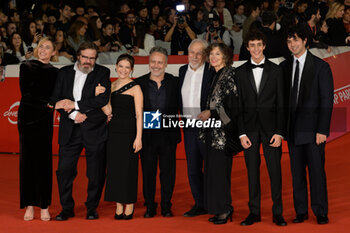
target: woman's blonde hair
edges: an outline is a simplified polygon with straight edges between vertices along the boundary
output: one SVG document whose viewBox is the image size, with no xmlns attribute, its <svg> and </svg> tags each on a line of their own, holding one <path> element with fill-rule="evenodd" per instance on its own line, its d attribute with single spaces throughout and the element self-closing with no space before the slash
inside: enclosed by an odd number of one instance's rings
<svg viewBox="0 0 350 233">
<path fill-rule="evenodd" d="M 44 43 L 48 41 L 51 42 L 51 43 L 53 47 L 53 51 L 56 51 L 55 55 L 53 55 L 50 59 L 50 61 L 54 62 L 58 62 L 59 58 L 58 60 L 58 51 L 56 50 L 56 46 L 54 42 L 48 37 L 43 37 L 39 42 L 37 47 L 34 50 L 34 56 L 37 58 L 39 58 L 38 54 L 38 50 L 40 46 Z"/>
<path fill-rule="evenodd" d="M 336 2 L 333 2 L 327 13 L 326 18 L 326 19 L 330 18 L 334 18 L 336 14 L 340 8 L 345 6 L 345 5 L 339 2 L 335 1 Z"/>
</svg>

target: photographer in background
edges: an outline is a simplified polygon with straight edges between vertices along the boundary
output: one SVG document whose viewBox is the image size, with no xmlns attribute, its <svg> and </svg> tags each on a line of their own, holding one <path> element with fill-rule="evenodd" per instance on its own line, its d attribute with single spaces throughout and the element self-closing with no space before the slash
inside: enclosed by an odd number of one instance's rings
<svg viewBox="0 0 350 233">
<path fill-rule="evenodd" d="M 171 55 L 188 55 L 188 47 L 192 40 L 196 39 L 196 35 L 194 32 L 190 27 L 188 23 L 188 16 L 180 13 L 178 8 L 178 12 L 176 17 L 175 18 L 174 23 L 166 35 L 164 39 L 165 42 L 171 42 Z M 185 5 L 181 5 L 179 6 L 183 6 Z"/>
<path fill-rule="evenodd" d="M 232 47 L 233 45 L 233 43 L 231 41 L 230 34 L 229 32 L 224 26 L 220 25 L 220 21 L 219 16 L 218 16 L 214 14 L 209 14 L 209 25 L 207 28 L 207 32 L 205 38 L 206 42 L 207 40 L 209 44 L 216 43 L 223 43 L 227 45 L 228 47 Z"/>
</svg>

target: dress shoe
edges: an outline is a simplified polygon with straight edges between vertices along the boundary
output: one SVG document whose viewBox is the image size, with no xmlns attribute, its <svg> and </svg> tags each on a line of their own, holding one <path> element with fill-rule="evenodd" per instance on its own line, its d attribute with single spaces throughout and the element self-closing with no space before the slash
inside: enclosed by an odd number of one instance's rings
<svg viewBox="0 0 350 233">
<path fill-rule="evenodd" d="M 217 221 L 217 219 L 219 215 L 215 215 L 207 220 L 210 222 L 214 222 L 216 219 Z"/>
<path fill-rule="evenodd" d="M 124 214 L 123 219 L 126 220 L 131 220 L 133 218 L 134 210 L 134 208 L 132 212 L 132 213 L 128 215 Z"/>
<path fill-rule="evenodd" d="M 55 220 L 58 221 L 64 221 L 68 220 L 68 219 L 73 217 L 75 216 L 74 212 L 68 212 L 62 211 L 60 214 L 55 217 Z"/>
<path fill-rule="evenodd" d="M 317 218 L 317 223 L 320 224 L 326 224 L 330 221 L 329 220 L 327 215 L 320 215 L 316 216 Z"/>
<path fill-rule="evenodd" d="M 261 216 L 259 215 L 257 215 L 250 213 L 247 218 L 240 223 L 241 226 L 246 226 L 254 224 L 256 222 L 260 222 L 261 220 Z"/>
<path fill-rule="evenodd" d="M 114 219 L 119 220 L 123 219 L 124 218 L 124 214 L 123 213 L 121 214 L 116 214 L 115 212 Z"/>
<path fill-rule="evenodd" d="M 293 219 L 293 223 L 300 223 L 305 222 L 303 221 L 308 219 L 308 215 L 307 213 L 305 214 L 297 214 L 295 219 Z"/>
<path fill-rule="evenodd" d="M 286 226 L 287 224 L 287 223 L 284 219 L 282 215 L 274 215 L 273 217 L 273 221 L 276 225 L 281 226 Z"/>
<path fill-rule="evenodd" d="M 144 215 L 144 218 L 151 218 L 155 216 L 156 214 L 156 210 L 148 208 L 147 209 Z"/>
<path fill-rule="evenodd" d="M 99 216 L 96 210 L 94 209 L 89 210 L 87 212 L 86 219 L 89 220 L 94 220 L 99 218 Z"/>
<path fill-rule="evenodd" d="M 201 215 L 206 214 L 207 214 L 207 211 L 203 208 L 196 205 L 195 204 L 192 208 L 192 209 L 185 213 L 184 214 L 183 216 L 186 217 L 192 217 Z"/>
<path fill-rule="evenodd" d="M 163 217 L 173 217 L 173 214 L 171 210 L 169 209 L 165 209 L 167 210 L 162 210 L 161 214 L 162 214 Z"/>
<path fill-rule="evenodd" d="M 213 221 L 214 224 L 226 224 L 229 218 L 232 223 L 232 218 L 233 210 L 230 210 L 229 212 L 218 215 L 217 216 L 216 220 Z"/>
</svg>

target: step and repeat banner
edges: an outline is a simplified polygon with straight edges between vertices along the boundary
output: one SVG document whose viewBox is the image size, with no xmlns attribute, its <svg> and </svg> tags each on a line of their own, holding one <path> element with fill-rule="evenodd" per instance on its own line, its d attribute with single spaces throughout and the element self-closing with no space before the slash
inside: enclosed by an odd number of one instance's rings
<svg viewBox="0 0 350 233">
<path fill-rule="evenodd" d="M 322 58 L 330 64 L 333 73 L 334 81 L 334 108 L 331 126 L 331 134 L 328 140 L 332 140 L 350 131 L 348 126 L 350 123 L 350 61 L 350 48 L 346 47 L 333 47 L 331 55 L 324 50 L 311 50 L 312 53 Z M 17 127 L 17 114 L 20 100 L 19 79 L 19 65 L 10 65 L 6 67 L 5 81 L 0 82 L 0 152 L 11 153 L 19 153 L 19 139 Z M 169 56 L 168 65 L 166 72 L 171 73 L 177 77 L 179 67 L 187 62 L 187 56 Z M 136 63 L 133 76 L 138 77 L 149 72 L 148 67 L 148 57 L 136 57 Z M 58 154 L 58 145 L 57 141 L 58 135 L 59 115 L 56 111 L 53 122 L 54 126 L 53 149 L 54 154 Z M 183 142 L 178 146 L 177 158 L 185 158 Z M 111 70 L 111 77 L 112 81 L 116 78 L 115 65 L 104 65 Z M 273 59 L 272 61 L 278 64 L 284 59 Z M 236 67 L 245 62 L 238 61 L 233 63 Z M 57 65 L 57 67 L 62 67 L 62 65 Z M 283 150 L 286 150 L 286 145 Z"/>
</svg>

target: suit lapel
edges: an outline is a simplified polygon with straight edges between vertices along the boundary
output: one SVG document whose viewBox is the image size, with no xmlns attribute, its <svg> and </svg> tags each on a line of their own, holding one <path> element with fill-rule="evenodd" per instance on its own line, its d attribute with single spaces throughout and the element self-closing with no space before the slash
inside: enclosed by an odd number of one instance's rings
<svg viewBox="0 0 350 233">
<path fill-rule="evenodd" d="M 269 61 L 265 57 L 265 62 L 263 70 L 262 77 L 259 89 L 258 96 L 261 92 L 262 93 L 264 87 L 269 77 L 271 68 Z"/>
<path fill-rule="evenodd" d="M 211 73 L 208 67 L 208 63 L 206 63 L 204 68 L 203 77 L 201 88 L 201 92 L 200 103 L 201 106 L 205 106 L 207 101 L 207 99 L 209 88 L 211 84 L 211 80 L 212 76 L 210 73 Z"/>
<path fill-rule="evenodd" d="M 304 99 L 307 98 L 310 93 L 312 88 L 310 88 L 312 85 L 314 77 L 314 71 L 313 69 L 314 65 L 313 58 L 309 51 L 308 50 L 304 66 L 301 77 L 301 81 L 300 86 L 298 101 L 298 105 L 305 102 Z"/>
<path fill-rule="evenodd" d="M 252 87 L 256 94 L 258 94 L 255 81 L 253 73 L 250 65 L 248 61 L 246 64 L 246 68 L 247 76 L 252 86 Z"/>
<path fill-rule="evenodd" d="M 87 93 L 88 88 L 93 84 L 94 79 L 96 71 L 95 72 L 96 67 L 95 66 L 94 71 L 90 72 L 87 76 L 86 80 L 84 84 L 84 86 L 82 90 L 82 94 L 81 99 L 84 99 Z"/>
<path fill-rule="evenodd" d="M 71 99 L 74 100 L 73 89 L 74 89 L 75 73 L 74 66 L 72 66 L 72 69 L 69 69 L 69 73 L 67 75 L 67 79 L 69 83 L 68 85 L 69 89 L 70 90 L 67 90 Z"/>
</svg>

